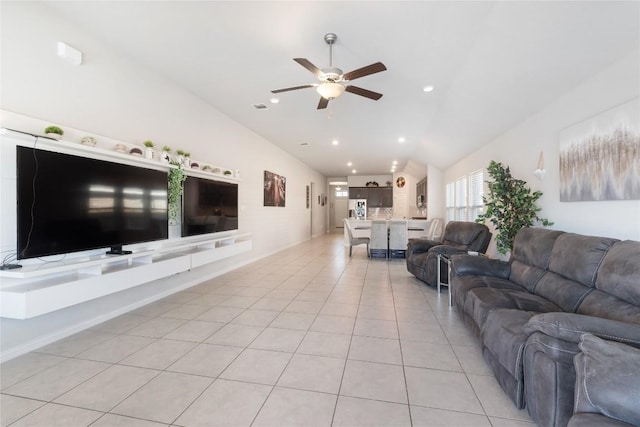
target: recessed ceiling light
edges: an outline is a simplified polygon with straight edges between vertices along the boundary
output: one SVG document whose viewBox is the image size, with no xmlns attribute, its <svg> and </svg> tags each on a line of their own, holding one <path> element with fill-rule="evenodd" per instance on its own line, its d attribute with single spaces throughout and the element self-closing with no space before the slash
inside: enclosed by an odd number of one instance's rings
<svg viewBox="0 0 640 427">
<path fill-rule="evenodd" d="M 339 143 L 340 142 L 336 139 L 335 139 L 333 140 L 332 141 L 332 145 L 337 146 Z"/>
<path fill-rule="evenodd" d="M 398 143 L 404 143 L 406 141 L 404 137 L 399 137 L 398 139 Z"/>
<path fill-rule="evenodd" d="M 348 162 L 347 165 L 347 166 L 351 167 L 349 166 L 352 166 L 352 162 Z"/>
<path fill-rule="evenodd" d="M 392 163 L 393 165 L 397 165 L 398 163 L 397 159 L 396 161 L 395 159 Z"/>
<path fill-rule="evenodd" d="M 434 86 L 430 85 L 423 87 L 423 91 L 428 93 L 429 92 L 433 91 L 434 90 Z"/>
<path fill-rule="evenodd" d="M 273 104 L 275 104 L 279 103 L 279 98 L 273 97 L 271 99 L 270 97 L 270 102 Z"/>
<path fill-rule="evenodd" d="M 353 169 L 352 172 L 352 174 L 355 174 L 357 172 L 356 169 Z"/>
</svg>

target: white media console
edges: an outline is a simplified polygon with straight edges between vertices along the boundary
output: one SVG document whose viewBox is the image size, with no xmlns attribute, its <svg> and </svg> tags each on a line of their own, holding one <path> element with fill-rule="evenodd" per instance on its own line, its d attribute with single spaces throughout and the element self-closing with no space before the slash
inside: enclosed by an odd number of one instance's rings
<svg viewBox="0 0 640 427">
<path fill-rule="evenodd" d="M 95 250 L 87 254 L 75 254 L 58 262 L 41 262 L 29 260 L 19 269 L 0 271 L 0 317 L 16 319 L 28 319 L 118 292 L 215 262 L 251 250 L 252 242 L 250 234 L 229 232 L 225 233 L 171 239 L 132 246 L 133 253 L 126 255 L 112 255 L 96 254 Z M 89 147 L 66 141 L 39 140 L 37 148 L 161 169 L 170 169 L 168 165 L 98 147 Z M 33 146 L 33 137 L 5 130 L 2 136 L 2 165 L 15 164 L 15 145 Z M 15 246 L 15 240 L 6 242 L 7 236 L 15 236 L 15 209 L 3 209 L 3 249 Z M 2 195 L 4 200 L 15 200 L 15 165 L 12 179 L 10 169 L 3 166 Z M 184 170 L 189 175 L 213 178 L 210 173 L 194 170 Z M 222 181 L 237 182 L 236 177 L 214 177 Z"/>
</svg>

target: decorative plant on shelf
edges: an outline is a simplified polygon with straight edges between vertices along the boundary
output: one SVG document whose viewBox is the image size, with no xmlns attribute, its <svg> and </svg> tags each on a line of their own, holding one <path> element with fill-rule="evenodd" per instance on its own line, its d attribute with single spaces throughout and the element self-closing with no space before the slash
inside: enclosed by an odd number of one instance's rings
<svg viewBox="0 0 640 427">
<path fill-rule="evenodd" d="M 144 141 L 143 145 L 148 148 L 152 148 L 154 147 L 154 143 L 150 140 L 146 140 L 148 141 Z"/>
<path fill-rule="evenodd" d="M 170 222 L 174 224 L 178 223 L 177 219 L 180 208 L 180 203 L 183 192 L 183 182 L 187 179 L 181 167 L 181 165 L 176 162 L 171 162 L 171 164 L 177 166 L 176 168 L 171 168 L 168 173 L 168 213 Z"/>
<path fill-rule="evenodd" d="M 44 131 L 46 135 L 50 136 L 54 136 L 57 139 L 59 139 L 63 134 L 64 136 L 64 132 L 60 127 L 56 126 L 47 126 Z"/>
<path fill-rule="evenodd" d="M 232 175 L 232 171 L 228 170 L 225 170 L 224 173 L 224 175 Z"/>
<path fill-rule="evenodd" d="M 504 255 L 511 250 L 516 233 L 523 227 L 530 227 L 536 222 L 544 226 L 554 225 L 551 221 L 539 217 L 537 213 L 541 210 L 535 203 L 542 196 L 542 192 L 538 191 L 532 192 L 525 181 L 513 178 L 509 168 L 496 161 L 491 161 L 487 169 L 489 174 L 493 181 L 488 181 L 489 194 L 483 197 L 485 212 L 475 220 L 479 223 L 483 223 L 489 220 L 494 226 L 497 232 L 496 245 L 498 253 Z"/>
</svg>

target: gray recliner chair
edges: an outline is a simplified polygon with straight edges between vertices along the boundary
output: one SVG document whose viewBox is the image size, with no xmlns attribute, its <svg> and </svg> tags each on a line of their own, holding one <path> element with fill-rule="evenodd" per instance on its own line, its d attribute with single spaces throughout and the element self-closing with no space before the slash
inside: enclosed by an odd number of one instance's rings
<svg viewBox="0 0 640 427">
<path fill-rule="evenodd" d="M 640 341 L 633 343 L 626 342 L 622 343 L 601 339 L 591 334 L 584 334 L 579 345 L 581 352 L 574 357 L 576 376 L 574 415 L 569 419 L 568 427 L 628 427 L 640 425 L 640 351 L 637 347 Z"/>
<path fill-rule="evenodd" d="M 427 239 L 410 239 L 407 246 L 406 263 L 408 271 L 432 287 L 437 285 L 437 262 L 438 254 L 446 254 L 451 255 L 465 253 L 472 251 L 480 253 L 486 253 L 492 234 L 486 225 L 473 222 L 450 221 L 446 226 L 441 242 Z M 442 277 L 442 282 L 447 283 L 446 277 Z M 446 274 L 444 268 L 442 274 Z"/>
</svg>

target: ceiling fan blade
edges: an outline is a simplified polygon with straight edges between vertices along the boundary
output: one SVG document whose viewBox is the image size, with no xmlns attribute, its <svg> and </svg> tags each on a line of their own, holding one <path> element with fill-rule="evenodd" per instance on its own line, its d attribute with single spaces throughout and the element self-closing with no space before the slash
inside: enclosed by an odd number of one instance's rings
<svg viewBox="0 0 640 427">
<path fill-rule="evenodd" d="M 387 69 L 385 65 L 379 62 L 373 64 L 354 70 L 343 75 L 343 79 L 348 81 L 363 77 L 369 75 L 383 71 Z"/>
<path fill-rule="evenodd" d="M 299 86 L 286 88 L 270 91 L 273 93 L 278 93 L 295 90 L 313 87 L 315 86 L 312 84 L 307 84 L 309 85 L 305 85 Z"/>
<path fill-rule="evenodd" d="M 318 105 L 317 109 L 323 109 L 327 108 L 329 101 L 330 100 L 323 97 L 321 97 Z"/>
<path fill-rule="evenodd" d="M 379 93 L 375 92 L 355 86 L 349 85 L 350 86 L 346 86 L 345 90 L 348 92 L 355 94 L 374 100 L 379 100 L 383 95 Z"/>
<path fill-rule="evenodd" d="M 294 62 L 295 61 L 313 73 L 314 75 L 319 76 L 322 74 L 322 71 L 313 64 L 308 60 L 305 58 L 294 58 Z"/>
</svg>

